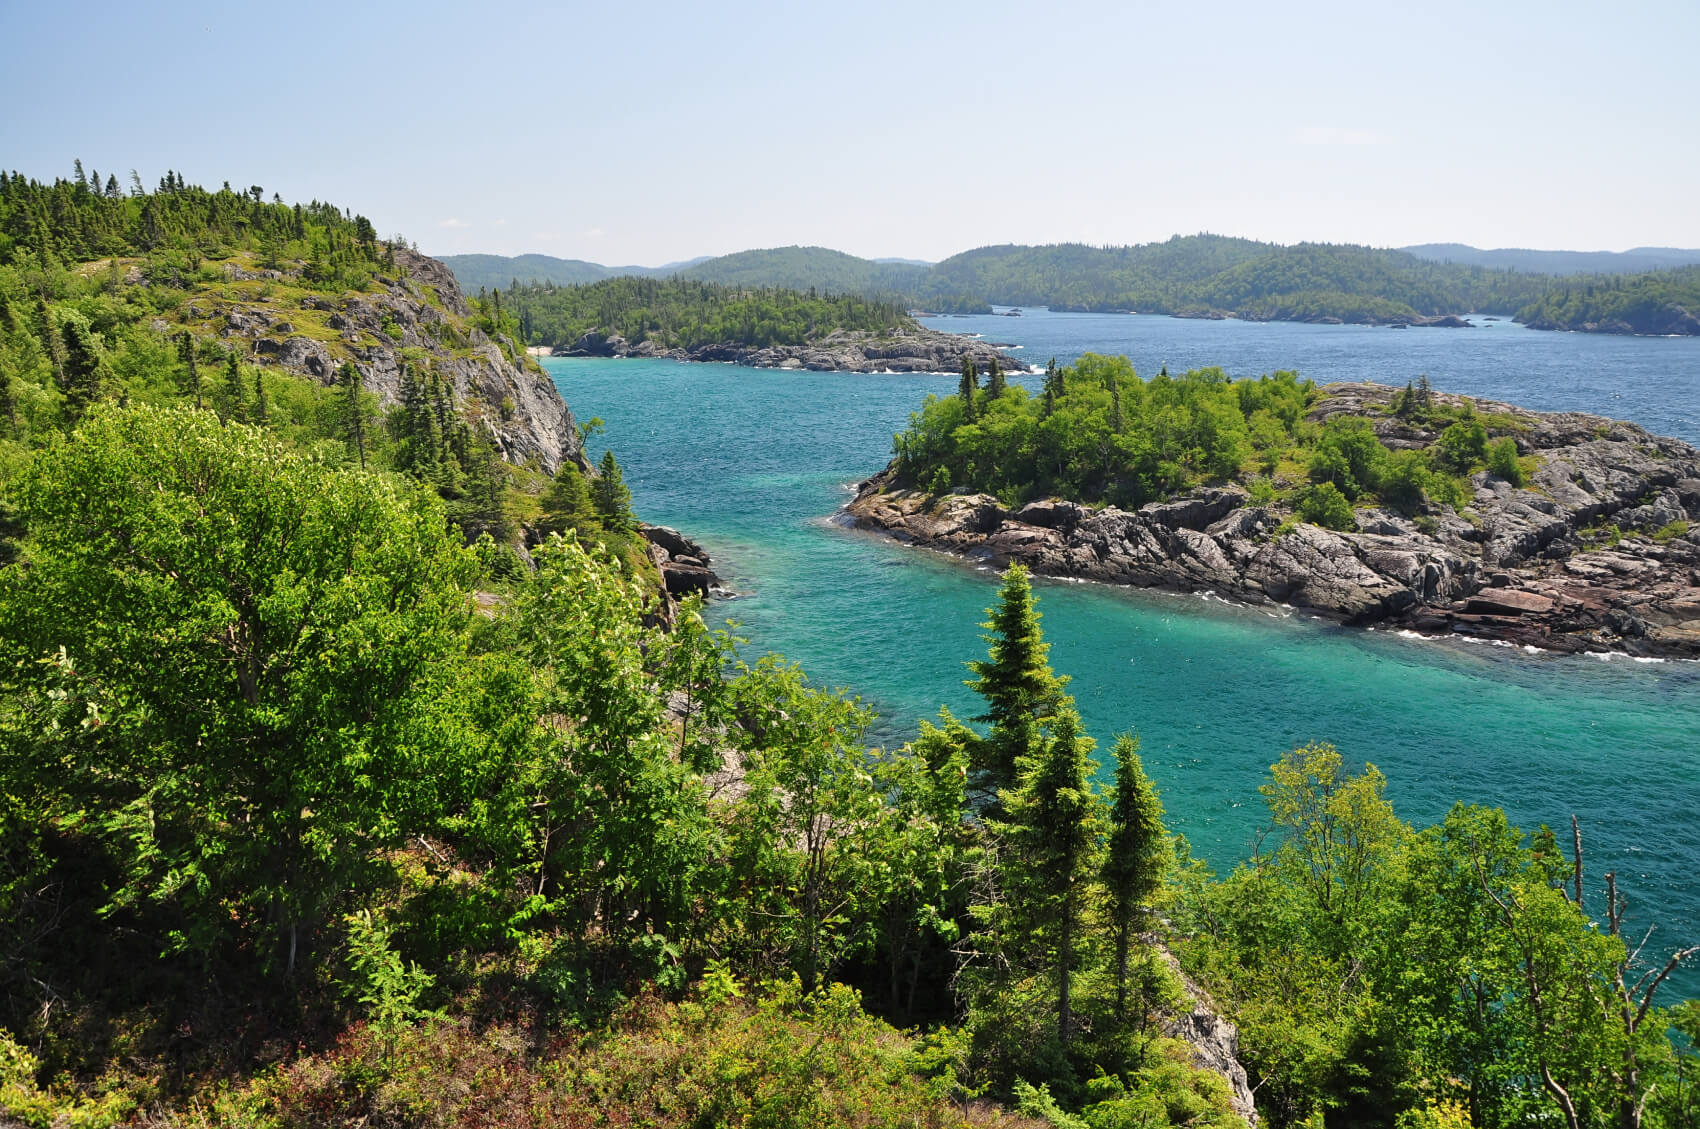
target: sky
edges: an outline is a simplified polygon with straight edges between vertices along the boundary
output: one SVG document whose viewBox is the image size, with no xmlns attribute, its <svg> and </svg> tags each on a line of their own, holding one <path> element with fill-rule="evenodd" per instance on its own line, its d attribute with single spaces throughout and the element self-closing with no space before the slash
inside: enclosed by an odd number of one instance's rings
<svg viewBox="0 0 1700 1129">
<path fill-rule="evenodd" d="M 1268 240 L 1620 250 L 1639 245 L 1700 247 L 1700 2 L 1573 3 L 1563 0 L 1412 4 L 1221 2 L 882 3 L 876 2 L 579 4 L 308 2 L 273 5 L 0 1 L 0 165 L 43 180 L 70 175 L 72 161 L 154 185 L 168 168 L 211 188 L 223 182 L 347 206 L 431 253 L 532 253 L 645 266 L 756 247 L 817 243 L 867 257 L 937 258 L 994 243 L 1140 243 L 1203 231 Z"/>
</svg>

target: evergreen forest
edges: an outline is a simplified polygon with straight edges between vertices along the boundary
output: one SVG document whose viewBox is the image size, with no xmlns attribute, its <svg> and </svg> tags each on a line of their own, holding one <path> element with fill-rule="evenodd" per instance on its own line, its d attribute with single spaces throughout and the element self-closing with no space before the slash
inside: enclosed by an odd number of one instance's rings
<svg viewBox="0 0 1700 1129">
<path fill-rule="evenodd" d="M 838 330 L 885 334 L 917 328 L 900 305 L 847 294 L 808 292 L 770 287 L 746 288 L 673 278 L 665 280 L 623 277 L 579 286 L 515 285 L 498 295 L 517 318 L 520 333 L 529 343 L 569 349 L 586 334 L 617 335 L 634 345 L 649 342 L 663 349 L 689 349 L 705 345 L 732 343 L 757 347 L 805 344 Z"/>
</svg>

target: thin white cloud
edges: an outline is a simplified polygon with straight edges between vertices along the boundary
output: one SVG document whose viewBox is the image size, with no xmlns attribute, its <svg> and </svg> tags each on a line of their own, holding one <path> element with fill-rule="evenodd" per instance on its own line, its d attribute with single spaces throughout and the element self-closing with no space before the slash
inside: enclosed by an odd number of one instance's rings
<svg viewBox="0 0 1700 1129">
<path fill-rule="evenodd" d="M 455 217 L 451 217 L 440 221 L 439 226 L 445 228 L 451 228 L 456 229 L 465 228 L 469 226 L 465 221 Z"/>
<path fill-rule="evenodd" d="M 604 237 L 607 233 L 602 227 L 592 227 L 587 229 L 583 233 L 584 237 L 589 238 L 599 238 Z"/>
<path fill-rule="evenodd" d="M 1315 146 L 1369 146 L 1386 144 L 1388 140 L 1384 134 L 1374 130 L 1319 126 L 1301 128 L 1294 137 L 1300 145 Z"/>
</svg>

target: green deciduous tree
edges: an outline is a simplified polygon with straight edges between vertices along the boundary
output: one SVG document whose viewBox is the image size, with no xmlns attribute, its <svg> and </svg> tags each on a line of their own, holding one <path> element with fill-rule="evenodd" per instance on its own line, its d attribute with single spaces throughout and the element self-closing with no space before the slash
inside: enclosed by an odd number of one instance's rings
<svg viewBox="0 0 1700 1129">
<path fill-rule="evenodd" d="M 206 952 L 224 940 L 241 940 L 286 973 L 336 906 L 372 883 L 376 847 L 396 844 L 431 791 L 447 739 L 431 722 L 438 694 L 451 685 L 476 561 L 448 539 L 439 509 L 371 477 L 332 472 L 260 433 L 192 410 L 95 409 L 74 435 L 41 453 L 16 491 L 29 525 L 28 568 L 0 572 L 0 631 L 10 660 L 35 660 L 25 692 L 45 720 L 30 764 L 52 801 L 52 817 L 98 835 L 118 858 L 123 876 L 111 901 L 171 903 L 181 918 L 172 942 Z"/>
</svg>

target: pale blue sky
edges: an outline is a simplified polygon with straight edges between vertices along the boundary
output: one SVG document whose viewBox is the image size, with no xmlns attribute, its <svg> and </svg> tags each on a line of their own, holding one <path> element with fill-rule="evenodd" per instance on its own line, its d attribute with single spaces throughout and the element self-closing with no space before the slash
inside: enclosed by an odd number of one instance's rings
<svg viewBox="0 0 1700 1129">
<path fill-rule="evenodd" d="M 1204 230 L 1264 239 L 1621 249 L 1641 243 L 1700 247 L 1700 2 L 1190 3 L 874 3 L 549 5 L 413 3 L 161 4 L 0 1 L 0 164 L 43 179 L 68 172 L 72 161 L 154 183 L 169 166 L 200 183 L 259 184 L 290 199 L 324 198 L 349 206 L 434 253 L 534 251 L 611 263 L 654 263 L 759 246 L 817 242 L 866 256 L 934 258 L 997 242 L 1140 242 Z"/>
</svg>

